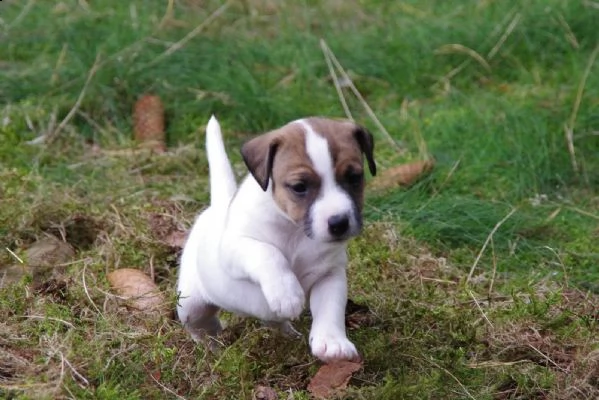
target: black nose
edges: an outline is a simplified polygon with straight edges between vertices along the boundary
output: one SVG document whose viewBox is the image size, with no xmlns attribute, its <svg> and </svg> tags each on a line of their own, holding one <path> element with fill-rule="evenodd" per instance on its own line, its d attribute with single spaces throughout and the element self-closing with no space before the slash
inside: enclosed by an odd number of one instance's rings
<svg viewBox="0 0 599 400">
<path fill-rule="evenodd" d="M 334 237 L 339 237 L 343 235 L 348 231 L 349 227 L 349 217 L 345 214 L 341 214 L 339 215 L 334 215 L 328 219 L 328 229 L 331 235 L 336 236 Z"/>
</svg>

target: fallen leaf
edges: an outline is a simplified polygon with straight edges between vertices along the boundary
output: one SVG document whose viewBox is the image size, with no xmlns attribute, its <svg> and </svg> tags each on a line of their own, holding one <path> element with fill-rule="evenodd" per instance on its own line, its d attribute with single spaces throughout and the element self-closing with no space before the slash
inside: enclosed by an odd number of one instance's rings
<svg viewBox="0 0 599 400">
<path fill-rule="evenodd" d="M 167 304 L 163 295 L 152 279 L 140 270 L 131 268 L 122 268 L 109 273 L 107 276 L 108 281 L 118 294 L 127 302 L 130 307 L 141 311 L 150 312 L 159 312 L 165 314 L 167 313 Z"/>
<path fill-rule="evenodd" d="M 399 186 L 407 187 L 415 183 L 419 179 L 432 170 L 434 166 L 434 160 L 425 160 L 399 165 L 388 169 L 384 171 L 370 182 L 370 186 L 375 189 L 387 189 Z"/>
<path fill-rule="evenodd" d="M 24 252 L 22 263 L 5 266 L 0 266 L 0 288 L 18 281 L 23 277 L 27 275 L 31 275 L 35 285 L 43 284 L 46 280 L 54 278 L 60 279 L 64 273 L 66 263 L 72 261 L 75 256 L 75 250 L 71 245 L 51 235 L 47 235 L 29 246 Z"/>
<path fill-rule="evenodd" d="M 145 147 L 150 148 L 159 153 L 166 152 L 164 113 L 164 108 L 160 97 L 152 95 L 143 95 L 135 104 L 133 113 L 135 138 Z"/>
<path fill-rule="evenodd" d="M 259 385 L 255 388 L 254 393 L 254 397 L 252 397 L 256 400 L 278 400 L 278 396 L 276 392 L 273 388 L 266 386 Z"/>
<path fill-rule="evenodd" d="M 54 267 L 58 264 L 62 264 L 72 260 L 74 258 L 75 254 L 73 247 L 67 243 L 53 236 L 49 235 L 33 243 L 25 252 L 25 263 L 30 266 L 35 267 Z"/>
<path fill-rule="evenodd" d="M 309 383 L 307 389 L 315 397 L 321 399 L 325 399 L 338 394 L 345 389 L 353 373 L 361 369 L 362 368 L 362 364 L 358 362 L 344 361 L 337 362 L 323 365 L 312 378 Z"/>
<path fill-rule="evenodd" d="M 17 282 L 21 279 L 26 275 L 31 274 L 33 269 L 28 266 L 24 264 L 12 264 L 14 265 L 0 266 L 0 288 L 3 288 L 15 282 Z"/>
</svg>

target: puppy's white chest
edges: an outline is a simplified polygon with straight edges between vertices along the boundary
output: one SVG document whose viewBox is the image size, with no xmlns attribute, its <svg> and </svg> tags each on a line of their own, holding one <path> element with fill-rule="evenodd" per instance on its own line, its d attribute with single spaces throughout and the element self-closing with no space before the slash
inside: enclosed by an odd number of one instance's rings
<svg viewBox="0 0 599 400">
<path fill-rule="evenodd" d="M 293 254 L 290 258 L 292 269 L 305 291 L 310 289 L 314 283 L 330 272 L 330 270 L 337 268 L 345 268 L 347 263 L 346 245 L 342 244 L 329 245 L 325 247 L 311 239 L 305 238 L 298 243 Z"/>
</svg>

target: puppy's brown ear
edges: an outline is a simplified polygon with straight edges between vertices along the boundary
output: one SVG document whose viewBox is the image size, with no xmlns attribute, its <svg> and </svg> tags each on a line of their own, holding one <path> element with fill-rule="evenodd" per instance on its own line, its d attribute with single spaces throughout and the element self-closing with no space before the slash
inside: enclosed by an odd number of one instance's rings
<svg viewBox="0 0 599 400">
<path fill-rule="evenodd" d="M 263 190 L 267 190 L 272 170 L 275 155 L 279 142 L 275 136 L 271 134 L 264 134 L 248 141 L 242 146 L 241 153 L 244 161 L 248 169 Z"/>
<path fill-rule="evenodd" d="M 374 139 L 372 135 L 369 131 L 359 125 L 354 131 L 354 138 L 358 143 L 367 160 L 368 165 L 371 175 L 374 176 L 376 175 L 376 164 L 374 158 Z"/>
</svg>

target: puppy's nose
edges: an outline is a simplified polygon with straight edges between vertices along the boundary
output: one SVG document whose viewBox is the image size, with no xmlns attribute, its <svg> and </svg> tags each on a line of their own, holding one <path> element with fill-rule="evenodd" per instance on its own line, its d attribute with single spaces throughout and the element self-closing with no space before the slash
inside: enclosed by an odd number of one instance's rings
<svg viewBox="0 0 599 400">
<path fill-rule="evenodd" d="M 349 219 L 347 214 L 340 214 L 332 216 L 328 220 L 328 229 L 331 235 L 336 237 L 340 237 L 348 231 L 349 227 Z"/>
</svg>

